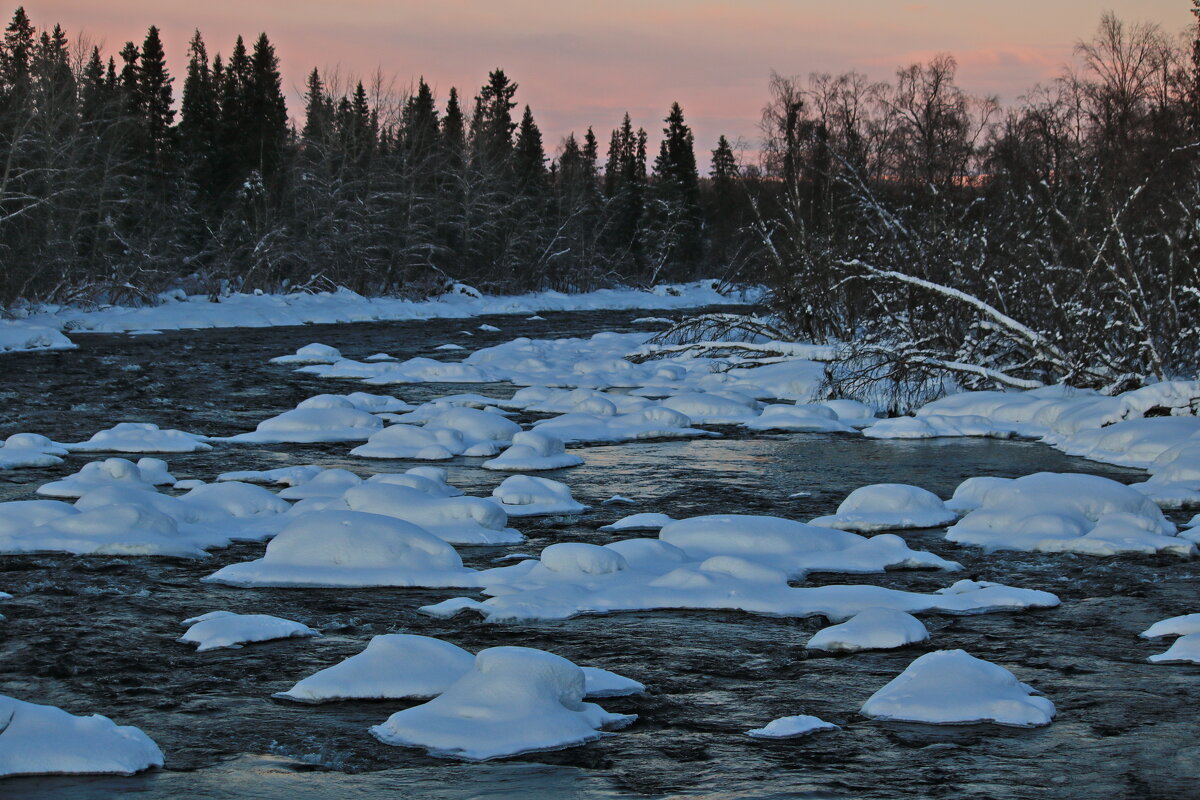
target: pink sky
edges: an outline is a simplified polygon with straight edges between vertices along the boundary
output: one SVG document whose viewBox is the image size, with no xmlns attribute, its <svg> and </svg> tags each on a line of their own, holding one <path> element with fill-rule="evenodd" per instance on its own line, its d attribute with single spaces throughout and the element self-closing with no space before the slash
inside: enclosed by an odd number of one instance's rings
<svg viewBox="0 0 1200 800">
<path fill-rule="evenodd" d="M 1070 57 L 1075 41 L 1092 33 L 1104 9 L 1125 19 L 1157 22 L 1174 34 L 1191 22 L 1186 0 L 1008 0 L 1002 3 L 977 0 L 840 0 L 748 0 L 720 3 L 701 0 L 607 0 L 603 2 L 519 0 L 342 0 L 338 2 L 299 0 L 27 0 L 25 7 L 37 27 L 60 22 L 72 37 L 83 30 L 114 55 L 126 39 L 140 43 L 151 23 L 161 28 L 178 95 L 181 90 L 186 44 L 194 28 L 202 30 L 210 52 L 228 53 L 238 32 L 250 40 L 265 29 L 280 54 L 292 117 L 301 112 L 298 96 L 306 74 L 315 66 L 366 78 L 381 70 L 403 90 L 423 74 L 443 101 L 451 85 L 472 97 L 493 67 L 500 66 L 520 85 L 517 101 L 531 105 L 551 153 L 566 133 L 593 125 L 603 144 L 626 110 L 656 140 L 670 102 L 679 101 L 696 133 L 698 155 L 704 163 L 719 133 L 753 142 L 770 70 L 796 75 L 857 69 L 876 79 L 891 78 L 896 67 L 942 51 L 954 54 L 960 63 L 959 82 L 967 90 L 1012 100 L 1026 88 L 1058 73 Z"/>
</svg>

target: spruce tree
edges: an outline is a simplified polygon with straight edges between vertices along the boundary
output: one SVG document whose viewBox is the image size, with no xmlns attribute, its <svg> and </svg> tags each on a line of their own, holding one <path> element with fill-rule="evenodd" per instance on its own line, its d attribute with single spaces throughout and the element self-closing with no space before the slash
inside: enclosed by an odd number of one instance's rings
<svg viewBox="0 0 1200 800">
<path fill-rule="evenodd" d="M 8 97 L 16 101 L 27 96 L 30 86 L 30 73 L 36 45 L 35 30 L 23 7 L 17 8 L 10 23 L 6 28 L 3 41 L 4 46 L 0 52 L 0 86 Z"/>
<path fill-rule="evenodd" d="M 138 78 L 139 104 L 144 115 L 144 125 L 147 137 L 147 144 L 153 154 L 160 154 L 168 146 L 175 114 L 172 107 L 173 95 L 171 86 L 173 79 L 168 72 L 165 61 L 165 55 L 157 27 L 151 26 L 143 43 Z"/>
<path fill-rule="evenodd" d="M 518 189 L 527 196 L 536 196 L 544 192 L 546 175 L 545 156 L 541 132 L 534 120 L 529 106 L 526 105 L 519 125 L 514 152 L 514 164 Z"/>
<path fill-rule="evenodd" d="M 405 104 L 401 122 L 406 155 L 411 165 L 423 164 L 430 158 L 436 148 L 439 132 L 437 111 L 431 88 L 421 77 L 419 80 L 417 92 L 412 95 Z"/>
<path fill-rule="evenodd" d="M 288 121 L 286 103 L 282 90 L 282 79 L 277 55 L 266 34 L 261 32 L 254 46 L 246 88 L 246 118 L 252 153 L 252 164 L 266 177 L 272 176 L 281 163 L 288 136 Z"/>
<path fill-rule="evenodd" d="M 325 146 L 331 133 L 333 112 L 332 98 L 328 97 L 318 69 L 314 68 L 308 77 L 305 95 L 306 114 L 302 137 L 306 148 Z"/>
</svg>

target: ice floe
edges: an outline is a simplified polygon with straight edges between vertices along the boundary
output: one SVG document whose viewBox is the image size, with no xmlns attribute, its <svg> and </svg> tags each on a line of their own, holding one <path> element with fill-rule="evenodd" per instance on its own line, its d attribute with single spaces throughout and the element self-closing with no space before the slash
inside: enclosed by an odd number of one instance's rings
<svg viewBox="0 0 1200 800">
<path fill-rule="evenodd" d="M 77 472 L 60 480 L 47 483 L 39 487 L 35 492 L 43 496 L 59 498 L 78 498 L 98 488 L 109 486 L 123 486 L 154 491 L 156 485 L 175 483 L 175 478 L 168 472 L 166 463 L 159 459 L 143 458 L 136 463 L 123 458 L 115 457 L 86 464 Z"/>
<path fill-rule="evenodd" d="M 270 359 L 270 363 L 288 365 L 332 364 L 342 359 L 342 355 L 339 349 L 319 343 L 312 343 L 298 349 L 295 353 Z"/>
<path fill-rule="evenodd" d="M 1168 650 L 1162 653 L 1149 656 L 1147 662 L 1158 664 L 1185 663 L 1200 664 L 1200 633 L 1189 633 L 1181 636 L 1172 643 Z"/>
<path fill-rule="evenodd" d="M 397 712 L 370 731 L 385 744 L 421 747 L 436 756 L 478 761 L 543 750 L 562 749 L 599 739 L 601 730 L 622 728 L 633 722 L 636 716 L 607 713 L 599 706 L 585 701 L 585 675 L 577 665 L 554 654 L 522 647 L 493 647 L 479 652 L 470 671 L 434 699 L 422 705 Z"/>
<path fill-rule="evenodd" d="M 1139 635 L 1143 638 L 1156 638 L 1168 636 L 1182 636 L 1200 633 L 1200 612 L 1172 617 L 1157 622 Z"/>
<path fill-rule="evenodd" d="M 1035 695 L 1036 690 L 1020 681 L 1008 669 L 974 657 L 961 650 L 944 650 L 926 654 L 913 661 L 901 674 L 875 693 L 863 705 L 859 713 L 874 719 L 939 724 L 966 724 L 986 722 L 1019 727 L 1037 727 L 1050 724 L 1055 714 L 1054 704 L 1047 698 Z"/>
<path fill-rule="evenodd" d="M 177 640 L 182 643 L 197 644 L 197 652 L 226 648 L 239 648 L 244 644 L 287 638 L 300 638 L 320 636 L 320 632 L 298 622 L 264 614 L 239 614 L 227 611 L 215 611 L 185 620 L 181 623 L 191 627 Z"/>
<path fill-rule="evenodd" d="M 54 706 L 35 704 L 0 695 L 0 719 L 3 735 L 0 739 L 0 776 L 94 774 L 130 775 L 154 767 L 161 767 L 164 762 L 163 753 L 149 737 L 135 726 L 119 726 L 103 715 L 76 716 Z"/>
<path fill-rule="evenodd" d="M 295 408 L 260 422 L 254 431 L 228 437 L 227 441 L 249 443 L 311 443 L 367 440 L 373 434 L 383 428 L 383 421 L 370 413 L 359 408 L 349 399 L 334 395 L 319 395 L 303 402 Z"/>
<path fill-rule="evenodd" d="M 819 517 L 810 521 L 811 525 L 861 532 L 938 527 L 957 520 L 957 514 L 948 508 L 942 500 L 932 493 L 918 487 L 902 484 L 875 484 L 853 490 L 839 506 L 835 515 Z"/>
<path fill-rule="evenodd" d="M 929 632 L 921 621 L 904 611 L 886 608 L 870 608 L 859 613 L 845 622 L 822 629 L 812 636 L 806 645 L 807 649 L 834 652 L 856 652 L 864 650 L 892 649 L 929 640 Z"/>
</svg>

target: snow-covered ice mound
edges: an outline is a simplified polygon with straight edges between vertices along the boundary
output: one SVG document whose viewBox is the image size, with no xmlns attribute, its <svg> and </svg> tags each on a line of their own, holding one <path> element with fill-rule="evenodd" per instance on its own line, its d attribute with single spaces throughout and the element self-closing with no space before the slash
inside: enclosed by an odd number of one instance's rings
<svg viewBox="0 0 1200 800">
<path fill-rule="evenodd" d="M 770 739 L 787 739 L 801 737 L 823 731 L 839 730 L 840 726 L 825 721 L 811 715 L 797 715 L 779 718 L 772 721 L 762 728 L 754 729 L 747 731 L 748 735 L 755 738 Z"/>
<path fill-rule="evenodd" d="M 48 326 L 32 324 L 23 320 L 0 320 L 0 354 L 10 352 L 44 350 L 66 350 L 79 347 L 61 332 Z"/>
<path fill-rule="evenodd" d="M 0 503 L 0 553 L 64 552 L 79 555 L 206 557 L 202 544 L 212 546 L 211 535 L 197 539 L 182 533 L 176 519 L 155 507 L 151 499 L 158 497 L 167 502 L 176 500 L 140 490 L 122 490 L 119 486 L 97 491 L 132 491 L 141 501 L 113 503 L 103 502 L 95 507 L 82 510 L 58 501 L 35 501 Z M 218 541 L 228 543 L 227 536 L 218 536 Z"/>
<path fill-rule="evenodd" d="M 363 651 L 297 682 L 291 689 L 274 696 L 304 703 L 319 703 L 342 700 L 371 699 L 431 698 L 440 694 L 472 668 L 476 656 L 456 645 L 432 637 L 410 634 L 387 634 L 373 637 Z"/>
<path fill-rule="evenodd" d="M 111 428 L 96 433 L 87 442 L 63 444 L 71 452 L 176 453 L 186 453 L 211 450 L 212 446 L 206 443 L 209 437 L 173 429 L 160 429 L 157 424 L 121 422 Z"/>
<path fill-rule="evenodd" d="M 990 483 L 978 496 L 979 506 L 947 530 L 946 538 L 950 541 L 983 547 L 989 551 L 1003 549 L 1048 552 L 1067 552 L 1103 556 L 1125 553 L 1169 553 L 1190 557 L 1196 553 L 1196 545 L 1177 536 L 1175 527 L 1152 501 L 1137 491 L 1107 478 L 1083 474 L 1038 473 L 1015 479 Z"/>
<path fill-rule="evenodd" d="M 1143 638 L 1149 639 L 1170 636 L 1183 636 L 1200 633 L 1200 613 L 1194 613 L 1168 618 L 1155 623 L 1151 627 L 1139 634 Z"/>
<path fill-rule="evenodd" d="M 483 468 L 497 471 L 526 472 L 550 470 L 578 466 L 584 463 L 581 456 L 566 453 L 562 441 L 548 434 L 536 431 L 521 431 L 513 436 L 511 446 L 498 456 L 483 463 Z"/>
<path fill-rule="evenodd" d="M 444 640 L 413 634 L 387 634 L 373 637 L 363 651 L 301 680 L 286 692 L 278 693 L 274 697 L 306 703 L 319 703 L 342 700 L 430 698 L 442 693 L 472 669 L 476 658 L 470 652 Z M 641 683 L 602 669 L 582 667 L 585 678 L 585 697 L 623 696 L 643 692 L 646 687 Z"/>
<path fill-rule="evenodd" d="M 689 438 L 718 435 L 712 432 L 692 427 L 692 420 L 682 413 L 660 406 L 651 406 L 640 411 L 612 416 L 600 416 L 588 413 L 571 413 L 534 423 L 534 429 L 541 433 L 554 436 L 567 444 L 581 442 L 608 443 L 661 438 Z"/>
<path fill-rule="evenodd" d="M 115 457 L 86 464 L 76 473 L 59 480 L 42 485 L 35 492 L 40 495 L 59 498 L 78 498 L 96 489 L 108 486 L 120 486 L 155 491 L 155 485 L 175 483 L 175 478 L 167 472 L 167 465 L 159 459 L 144 458 L 135 463 L 123 458 Z"/>
<path fill-rule="evenodd" d="M 745 427 L 751 430 L 832 433 L 854 433 L 858 428 L 839 420 L 836 412 L 824 404 L 773 404 L 765 407 L 760 416 L 746 422 Z"/>
<path fill-rule="evenodd" d="M 970 437 L 1011 438 L 1014 434 L 1013 429 L 995 425 L 989 418 L 974 415 L 948 416 L 930 414 L 916 417 L 902 417 L 880 420 L 862 430 L 863 435 L 869 438 L 884 439 L 922 439 L 946 437 Z"/>
<path fill-rule="evenodd" d="M 845 399 L 824 400 L 820 404 L 834 412 L 839 422 L 848 425 L 857 429 L 867 427 L 877 422 L 876 410 L 870 406 L 858 401 Z"/>
<path fill-rule="evenodd" d="M 76 716 L 54 706 L 34 704 L 0 694 L 0 777 L 28 775 L 97 774 L 130 775 L 149 768 L 163 766 L 164 756 L 158 746 L 137 727 L 117 725 L 103 715 Z"/>
<path fill-rule="evenodd" d="M 311 480 L 323 472 L 327 468 L 315 465 L 300 465 L 264 470 L 248 470 L 234 471 L 218 474 L 217 481 L 232 481 L 290 486 L 294 486 Z"/>
<path fill-rule="evenodd" d="M 383 743 L 426 748 L 432 755 L 469 760 L 485 760 L 534 751 L 567 748 L 598 739 L 602 729 L 622 728 L 635 720 L 633 715 L 610 714 L 595 704 L 584 702 L 585 680 L 583 671 L 568 660 L 546 652 L 522 647 L 495 647 L 479 652 L 471 670 L 431 702 L 395 713 L 387 721 L 369 729 Z"/>
<path fill-rule="evenodd" d="M 875 484 L 853 490 L 839 506 L 835 515 L 819 517 L 810 521 L 811 525 L 861 532 L 939 527 L 957 520 L 957 514 L 946 507 L 945 503 L 934 494 L 918 487 L 902 484 Z"/>
<path fill-rule="evenodd" d="M 1158 457 L 1174 446 L 1200 434 L 1200 418 L 1187 416 L 1183 417 L 1158 417 L 1124 420 L 1102 428 L 1089 428 L 1077 431 L 1058 443 L 1058 448 L 1069 455 L 1076 455 L 1102 462 L 1145 469 L 1153 465 Z"/>
<path fill-rule="evenodd" d="M 39 434 L 27 433 L 19 433 L 9 436 L 0 446 L 0 470 L 33 467 L 45 467 L 63 463 L 61 456 L 68 455 L 68 449 Z"/>
<path fill-rule="evenodd" d="M 744 424 L 759 416 L 759 404 L 751 398 L 728 393 L 709 393 L 689 392 L 675 395 L 661 401 L 662 406 L 686 415 L 693 424 Z"/>
<path fill-rule="evenodd" d="M 621 532 L 658 531 L 675 520 L 666 514 L 650 512 L 645 512 L 627 516 L 609 525 L 604 526 L 598 529 L 607 532 Z"/>
<path fill-rule="evenodd" d="M 226 441 L 250 443 L 311 443 L 367 440 L 371 435 L 383 428 L 383 421 L 370 413 L 359 409 L 348 399 L 333 395 L 320 395 L 303 402 L 295 408 L 260 422 L 254 431 L 229 437 Z"/>
<path fill-rule="evenodd" d="M 1166 652 L 1149 656 L 1147 661 L 1156 664 L 1187 663 L 1200 664 L 1200 633 L 1191 633 L 1180 636 Z"/>
<path fill-rule="evenodd" d="M 477 366 L 460 362 L 443 362 L 424 357 L 415 357 L 402 362 L 384 362 L 372 365 L 376 368 L 373 375 L 365 379 L 366 383 L 372 385 L 384 385 L 431 382 L 442 383 L 485 383 L 497 380 L 498 376 Z"/>
<path fill-rule="evenodd" d="M 182 624 L 190 626 L 178 642 L 198 645 L 197 652 L 226 648 L 240 648 L 243 644 L 287 638 L 299 638 L 321 636 L 320 632 L 298 622 L 264 614 L 239 614 L 227 611 L 215 611 L 184 620 Z"/>
<path fill-rule="evenodd" d="M 500 545 L 521 543 L 525 539 L 519 532 L 507 526 L 508 515 L 500 504 L 487 499 L 475 497 L 447 497 L 430 495 L 413 487 L 382 482 L 369 481 L 346 491 L 340 500 L 345 509 L 381 515 L 409 522 L 451 544 L 468 545 Z M 325 506 L 331 510 L 338 506 Z"/>
<path fill-rule="evenodd" d="M 318 511 L 299 515 L 284 527 L 267 546 L 264 556 L 257 560 L 229 565 L 201 580 L 238 586 L 357 587 L 374 586 L 469 587 L 478 585 L 477 573 L 462 566 L 461 558 L 449 544 L 413 524 L 389 517 L 354 511 Z"/>
<path fill-rule="evenodd" d="M 394 425 L 373 433 L 366 443 L 351 450 L 350 454 L 357 457 L 388 459 L 446 460 L 465 453 L 467 446 L 460 431 L 452 429 L 431 426 L 419 427 L 412 425 Z"/>
<path fill-rule="evenodd" d="M 1054 704 L 1046 698 L 1034 695 L 1035 689 L 1018 681 L 1010 671 L 1000 666 L 974 657 L 961 650 L 944 650 L 926 654 L 913 661 L 901 674 L 875 693 L 863 705 L 859 713 L 874 719 L 941 724 L 966 724 L 986 722 L 1019 727 L 1037 727 L 1050 724 L 1055 714 Z"/>
<path fill-rule="evenodd" d="M 313 343 L 300 348 L 293 354 L 272 358 L 269 363 L 289 365 L 332 364 L 342 359 L 342 354 L 337 348 L 319 343 Z"/>
<path fill-rule="evenodd" d="M 987 492 L 995 488 L 1007 486 L 1011 479 L 987 476 L 980 476 L 966 479 L 957 486 L 950 500 L 945 501 L 945 506 L 952 511 L 961 514 L 978 509 L 983 503 Z"/>
<path fill-rule="evenodd" d="M 466 455 L 494 455 L 501 448 L 511 444 L 515 435 L 521 433 L 521 427 L 501 414 L 481 409 L 460 406 L 448 408 L 430 417 L 426 423 L 427 427 L 457 430 L 461 435 L 464 442 Z"/>
<path fill-rule="evenodd" d="M 307 480 L 299 480 L 293 485 L 287 487 L 279 492 L 279 497 L 290 500 L 301 500 L 313 498 L 329 498 L 340 497 L 347 489 L 355 487 L 363 482 L 361 478 L 348 470 L 337 468 L 322 469 Z"/>
<path fill-rule="evenodd" d="M 1151 474 L 1149 480 L 1130 486 L 1151 499 L 1162 508 L 1179 509 L 1200 507 L 1200 436 L 1194 436 L 1179 442 L 1160 453 L 1148 468 Z"/>
<path fill-rule="evenodd" d="M 882 572 L 886 568 L 931 568 L 947 570 L 961 570 L 961 565 L 927 552 L 911 550 L 900 537 L 888 534 L 868 538 L 856 534 L 775 517 L 747 515 L 711 515 L 691 518 L 670 523 L 661 530 L 659 538 L 699 560 L 719 556 L 730 556 L 762 563 L 798 579 L 813 571 L 856 573 Z"/>
<path fill-rule="evenodd" d="M 379 473 L 369 477 L 367 483 L 383 483 L 410 487 L 435 497 L 455 497 L 463 495 L 463 491 L 447 483 L 449 473 L 443 468 L 431 466 L 421 466 L 408 469 L 402 473 Z"/>
<path fill-rule="evenodd" d="M 506 478 L 491 494 L 508 515 L 518 517 L 563 514 L 577 514 L 586 511 L 590 508 L 574 500 L 569 487 L 563 483 L 540 477 L 524 475 L 517 475 Z"/>
<path fill-rule="evenodd" d="M 892 649 L 929 640 L 929 634 L 924 624 L 910 614 L 900 610 L 885 608 L 871 608 L 858 613 L 848 621 L 822 629 L 812 636 L 806 645 L 807 649 L 834 652 L 853 652 L 878 649 Z"/>
</svg>

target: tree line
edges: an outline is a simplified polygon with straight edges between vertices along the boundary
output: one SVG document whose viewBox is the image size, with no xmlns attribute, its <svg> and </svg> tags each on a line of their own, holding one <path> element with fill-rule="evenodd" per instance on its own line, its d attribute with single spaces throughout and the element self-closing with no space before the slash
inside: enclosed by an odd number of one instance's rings
<svg viewBox="0 0 1200 800">
<path fill-rule="evenodd" d="M 657 156 L 648 153 L 649 136 L 626 116 L 610 138 L 605 163 L 593 129 L 566 138 L 550 159 L 529 105 L 518 111 L 517 85 L 499 68 L 469 101 L 452 88 L 441 103 L 423 78 L 410 93 L 389 92 L 379 79 L 369 88 L 314 69 L 306 83 L 302 124 L 290 124 L 275 48 L 265 33 L 249 46 L 239 36 L 227 59 L 210 53 L 199 31 L 191 39 L 178 105 L 158 28 L 150 27 L 141 46 L 129 41 L 115 57 L 67 38 L 60 25 L 38 33 L 22 7 L 16 9 L 0 47 L 0 309 L 24 302 L 140 302 L 172 287 L 191 292 L 321 290 L 344 286 L 369 294 L 427 295 L 460 280 L 494 292 L 549 288 L 578 292 L 616 283 L 648 284 L 710 273 L 721 256 L 704 230 L 715 209 L 729 205 L 733 184 L 699 178 L 691 131 L 678 104 L 670 107 Z M 732 170 L 733 150 L 723 138 L 719 147 L 725 176 Z"/>
</svg>

